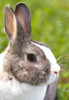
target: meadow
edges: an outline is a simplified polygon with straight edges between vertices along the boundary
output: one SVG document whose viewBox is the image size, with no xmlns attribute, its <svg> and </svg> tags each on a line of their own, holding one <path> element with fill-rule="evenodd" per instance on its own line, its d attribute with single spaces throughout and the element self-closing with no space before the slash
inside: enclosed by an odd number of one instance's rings
<svg viewBox="0 0 69 100">
<path fill-rule="evenodd" d="M 57 100 L 69 100 L 69 0 L 0 0 L 0 53 L 4 51 L 8 44 L 8 38 L 5 33 L 4 24 L 4 13 L 6 4 L 10 4 L 13 9 L 15 9 L 15 5 L 20 2 L 24 2 L 28 7 L 30 10 L 31 14 L 31 18 L 32 22 L 31 21 L 32 31 L 32 38 L 36 40 L 36 41 L 40 41 L 45 43 L 49 45 L 51 48 L 54 54 L 57 59 L 58 64 L 61 66 L 61 71 L 59 80 L 58 91 Z"/>
</svg>

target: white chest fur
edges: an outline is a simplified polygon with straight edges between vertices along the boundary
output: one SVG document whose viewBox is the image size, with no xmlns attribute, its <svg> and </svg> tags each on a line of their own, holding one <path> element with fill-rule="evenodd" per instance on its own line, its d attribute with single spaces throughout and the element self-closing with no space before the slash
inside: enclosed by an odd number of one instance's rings
<svg viewBox="0 0 69 100">
<path fill-rule="evenodd" d="M 0 100 L 43 100 L 46 92 L 47 86 L 32 86 L 28 84 L 24 83 L 22 84 L 15 80 L 11 81 L 5 82 L 0 82 Z"/>
</svg>

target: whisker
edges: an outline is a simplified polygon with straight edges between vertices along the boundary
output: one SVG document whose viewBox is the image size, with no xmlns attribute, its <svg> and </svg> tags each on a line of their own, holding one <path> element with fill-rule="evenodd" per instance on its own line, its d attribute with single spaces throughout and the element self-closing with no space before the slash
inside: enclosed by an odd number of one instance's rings
<svg viewBox="0 0 69 100">
<path fill-rule="evenodd" d="M 67 68 L 68 65 L 66 64 L 59 64 L 59 65 L 61 69 L 66 68 Z"/>
<path fill-rule="evenodd" d="M 60 65 L 63 61 L 60 61 L 58 64 Z"/>
<path fill-rule="evenodd" d="M 63 77 L 59 77 L 59 81 L 58 79 L 59 83 L 62 83 Z"/>
<path fill-rule="evenodd" d="M 35 80 L 33 85 L 35 85 L 39 78 L 39 75 Z"/>
<path fill-rule="evenodd" d="M 61 68 L 63 66 L 67 66 L 67 64 L 60 64 Z"/>
<path fill-rule="evenodd" d="M 64 72 L 66 72 L 65 69 L 61 69 L 61 74 Z"/>
<path fill-rule="evenodd" d="M 62 55 L 58 57 L 57 60 L 57 61 L 61 59 L 61 58 L 65 56 L 63 55 Z"/>
<path fill-rule="evenodd" d="M 62 82 L 62 78 L 59 77 L 58 82 L 61 83 Z"/>
<path fill-rule="evenodd" d="M 59 65 L 63 63 L 64 65 L 65 63 L 68 64 L 69 62 L 67 59 L 66 61 L 62 60 L 63 61 L 58 62 Z"/>
<path fill-rule="evenodd" d="M 68 59 L 69 58 L 69 54 L 66 54 L 59 56 L 57 59 L 58 62 L 60 59 Z"/>
</svg>

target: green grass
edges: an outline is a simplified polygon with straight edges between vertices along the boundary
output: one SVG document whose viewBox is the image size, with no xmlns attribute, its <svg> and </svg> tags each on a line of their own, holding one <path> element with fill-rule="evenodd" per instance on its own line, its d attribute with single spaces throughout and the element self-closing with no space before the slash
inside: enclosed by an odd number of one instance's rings
<svg viewBox="0 0 69 100">
<path fill-rule="evenodd" d="M 19 2 L 23 2 L 26 3 L 30 10 L 31 11 L 32 21 L 31 26 L 32 24 L 32 38 L 38 41 L 39 41 L 43 42 L 47 44 L 51 47 L 54 54 L 57 59 L 60 55 L 60 58 L 58 59 L 58 63 L 62 64 L 61 65 L 61 73 L 60 77 L 61 77 L 59 82 L 58 91 L 58 100 L 68 100 L 69 98 L 69 0 L 0 0 L 0 53 L 4 51 L 8 43 L 8 39 L 5 33 L 4 26 L 4 14 L 5 6 L 6 4 L 10 4 L 14 10 L 16 4 Z"/>
</svg>

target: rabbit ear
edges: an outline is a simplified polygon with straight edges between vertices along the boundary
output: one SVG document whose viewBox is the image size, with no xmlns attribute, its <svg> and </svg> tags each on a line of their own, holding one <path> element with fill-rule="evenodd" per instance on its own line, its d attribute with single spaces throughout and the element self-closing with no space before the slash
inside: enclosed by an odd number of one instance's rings
<svg viewBox="0 0 69 100">
<path fill-rule="evenodd" d="M 24 34 L 32 35 L 31 34 L 31 17 L 30 12 L 27 6 L 23 3 L 18 3 L 15 8 L 15 13 L 21 23 L 24 30 Z"/>
<path fill-rule="evenodd" d="M 7 34 L 10 40 L 11 37 L 15 39 L 16 37 L 17 39 L 17 37 L 21 39 L 24 37 L 24 32 L 21 24 L 18 19 L 17 19 L 13 10 L 10 5 L 7 5 L 5 9 L 5 29 Z M 22 38 L 20 38 L 20 37 L 21 37 Z"/>
<path fill-rule="evenodd" d="M 17 26 L 17 22 L 15 17 L 14 12 L 9 4 L 8 4 L 5 9 L 5 29 L 7 34 L 10 39 L 11 35 L 12 37 L 15 32 L 16 34 Z"/>
</svg>

